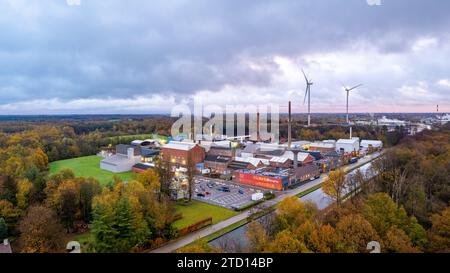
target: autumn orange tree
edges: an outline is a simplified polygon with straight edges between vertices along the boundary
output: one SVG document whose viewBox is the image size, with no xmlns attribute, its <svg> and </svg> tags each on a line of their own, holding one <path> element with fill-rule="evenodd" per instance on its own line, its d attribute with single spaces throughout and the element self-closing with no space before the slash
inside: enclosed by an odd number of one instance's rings
<svg viewBox="0 0 450 273">
<path fill-rule="evenodd" d="M 379 193 L 369 196 L 365 202 L 362 213 L 369 223 L 370 222 L 373 227 L 381 237 L 386 239 L 390 230 L 391 234 L 390 238 L 393 238 L 392 231 L 398 235 L 400 230 L 411 240 L 412 246 L 422 248 L 427 244 L 426 232 L 424 228 L 419 224 L 414 216 L 409 217 L 403 207 L 397 206 L 390 196 L 385 193 Z"/>
<path fill-rule="evenodd" d="M 248 247 L 249 251 L 258 253 L 259 252 L 263 252 L 267 246 L 269 239 L 268 235 L 262 224 L 256 221 L 252 221 L 248 226 L 248 229 L 246 233 L 246 236 L 248 240 Z"/>
<path fill-rule="evenodd" d="M 19 224 L 19 230 L 21 234 L 19 238 L 19 244 L 21 252 L 30 253 L 44 253 L 59 252 L 64 246 L 63 237 L 64 231 L 63 227 L 58 220 L 55 213 L 50 209 L 43 206 L 34 206 L 29 208 L 25 216 L 21 220 Z"/>
<path fill-rule="evenodd" d="M 345 173 L 342 169 L 338 169 L 330 172 L 328 176 L 325 180 L 322 186 L 322 190 L 331 198 L 335 201 L 338 206 L 342 205 L 342 202 L 345 194 L 346 184 L 346 180 Z"/>
<path fill-rule="evenodd" d="M 336 244 L 336 248 L 337 252 L 354 253 L 363 253 L 367 252 L 366 248 L 368 243 L 372 241 L 381 241 L 376 231 L 368 221 L 364 217 L 358 214 L 344 216 L 340 219 L 336 226 L 336 231 L 338 243 Z"/>
<path fill-rule="evenodd" d="M 437 252 L 443 252 L 450 253 L 450 207 L 448 207 L 440 213 L 435 214 L 431 216 L 432 227 L 429 232 L 429 238 L 431 243 L 430 250 Z"/>
</svg>

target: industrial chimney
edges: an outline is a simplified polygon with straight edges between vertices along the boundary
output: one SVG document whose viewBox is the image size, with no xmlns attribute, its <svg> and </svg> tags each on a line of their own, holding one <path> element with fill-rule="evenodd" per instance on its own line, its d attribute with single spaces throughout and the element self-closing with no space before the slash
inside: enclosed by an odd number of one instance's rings
<svg viewBox="0 0 450 273">
<path fill-rule="evenodd" d="M 260 114 L 258 110 L 257 115 L 257 140 L 258 142 L 261 141 L 260 134 Z"/>
<path fill-rule="evenodd" d="M 288 148 L 291 149 L 292 139 L 292 127 L 291 110 L 291 101 L 289 101 L 288 110 Z"/>
<path fill-rule="evenodd" d="M 297 169 L 299 164 L 298 163 L 298 155 L 299 151 L 295 150 L 293 151 L 292 151 L 294 155 L 294 159 L 293 164 L 294 169 Z"/>
</svg>

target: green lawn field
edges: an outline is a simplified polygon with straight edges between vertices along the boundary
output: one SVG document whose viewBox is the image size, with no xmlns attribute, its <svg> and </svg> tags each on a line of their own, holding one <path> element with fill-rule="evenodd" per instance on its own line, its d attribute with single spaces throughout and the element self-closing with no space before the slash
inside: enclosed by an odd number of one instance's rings
<svg viewBox="0 0 450 273">
<path fill-rule="evenodd" d="M 134 174 L 132 172 L 118 173 L 114 173 L 104 170 L 100 169 L 100 161 L 104 158 L 97 156 L 87 156 L 83 157 L 65 160 L 57 161 L 50 163 L 50 174 L 53 174 L 63 169 L 71 169 L 76 176 L 91 177 L 96 178 L 103 186 L 114 180 L 113 179 L 114 175 L 117 175 L 125 181 L 132 179 Z"/>
<path fill-rule="evenodd" d="M 194 200 L 192 202 L 188 205 L 183 205 L 177 204 L 176 209 L 177 213 L 181 213 L 183 217 L 182 219 L 178 220 L 174 223 L 174 226 L 179 229 L 183 228 L 209 217 L 213 217 L 213 224 L 214 224 L 229 218 L 238 214 L 239 213 L 222 207 L 209 204 Z"/>
</svg>

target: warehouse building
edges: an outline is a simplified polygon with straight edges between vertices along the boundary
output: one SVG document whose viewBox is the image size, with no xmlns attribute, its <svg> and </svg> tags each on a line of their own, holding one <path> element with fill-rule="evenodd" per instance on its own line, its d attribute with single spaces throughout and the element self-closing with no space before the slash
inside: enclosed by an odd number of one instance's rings
<svg viewBox="0 0 450 273">
<path fill-rule="evenodd" d="M 326 153 L 330 152 L 335 151 L 336 147 L 336 144 L 332 143 L 319 142 L 315 142 L 310 144 L 308 150 L 310 151 L 314 151 L 322 153 Z"/>
<path fill-rule="evenodd" d="M 229 169 L 233 171 L 234 170 L 240 170 L 247 169 L 252 170 L 260 168 L 269 166 L 270 165 L 270 161 L 266 159 L 257 158 L 249 157 L 246 158 L 242 157 L 235 157 L 233 161 L 229 164 Z"/>
<path fill-rule="evenodd" d="M 360 148 L 360 146 L 359 139 L 355 138 L 351 138 L 353 139 L 339 139 L 336 143 L 336 151 L 340 153 L 349 153 L 358 152 Z"/>
<path fill-rule="evenodd" d="M 362 149 L 367 150 L 371 147 L 374 149 L 382 149 L 383 147 L 383 142 L 379 140 L 362 140 L 360 146 Z"/>
<path fill-rule="evenodd" d="M 134 165 L 141 162 L 141 150 L 140 146 L 119 144 L 116 148 L 115 154 L 109 155 L 104 158 L 100 163 L 100 167 L 101 169 L 117 173 L 127 172 L 131 170 Z"/>
<path fill-rule="evenodd" d="M 257 152 L 259 148 L 259 145 L 251 143 L 249 143 L 245 145 L 245 146 L 238 154 L 239 157 L 244 157 L 242 158 L 250 157 L 254 157 L 254 156 Z"/>
<path fill-rule="evenodd" d="M 287 157 L 273 157 L 268 161 L 270 162 L 270 166 L 275 167 L 279 167 L 288 168 L 292 167 L 293 163 L 293 160 L 292 160 Z"/>
<path fill-rule="evenodd" d="M 306 165 L 311 163 L 315 160 L 313 156 L 308 153 L 304 152 L 299 152 L 297 155 L 297 160 L 300 165 Z M 282 157 L 288 158 L 293 161 L 294 161 L 294 153 L 291 151 L 286 151 Z"/>
<path fill-rule="evenodd" d="M 206 154 L 206 157 L 204 163 L 204 168 L 209 169 L 212 173 L 223 174 L 229 174 L 228 167 L 235 155 L 235 149 L 233 149 L 228 146 L 215 146 L 211 146 Z"/>
<path fill-rule="evenodd" d="M 156 162 L 159 157 L 160 151 L 147 148 L 141 148 L 141 153 L 140 151 L 141 157 L 141 161 L 132 167 L 132 171 L 137 173 L 141 173 L 147 170 L 156 166 Z"/>
<path fill-rule="evenodd" d="M 239 170 L 235 172 L 235 178 L 236 182 L 244 184 L 263 188 L 268 189 L 281 191 L 287 189 L 290 183 L 290 176 L 287 174 L 279 173 L 270 171 L 264 168 L 253 170 Z"/>
<path fill-rule="evenodd" d="M 319 167 L 321 172 L 325 173 L 334 170 L 342 165 L 341 164 L 342 157 L 338 152 L 334 151 L 323 155 L 323 158 L 314 162 Z"/>
<path fill-rule="evenodd" d="M 232 162 L 232 157 L 219 155 L 207 155 L 204 162 L 204 168 L 209 169 L 212 173 L 223 174 L 227 174 L 229 173 L 228 169 L 228 165 Z"/>
<path fill-rule="evenodd" d="M 295 169 L 294 170 L 295 179 L 295 183 L 299 183 L 311 180 L 320 177 L 320 168 L 314 164 L 310 164 L 308 165 L 302 166 Z"/>
</svg>

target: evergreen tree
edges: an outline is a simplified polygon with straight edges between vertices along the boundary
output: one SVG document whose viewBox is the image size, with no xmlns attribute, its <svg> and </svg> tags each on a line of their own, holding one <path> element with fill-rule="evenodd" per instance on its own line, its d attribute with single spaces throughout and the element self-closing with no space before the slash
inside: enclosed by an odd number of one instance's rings
<svg viewBox="0 0 450 273">
<path fill-rule="evenodd" d="M 103 206 L 98 206 L 94 208 L 93 217 L 93 225 L 92 232 L 94 239 L 93 245 L 96 252 L 103 253 L 108 253 L 117 252 L 115 245 L 116 241 L 116 237 L 118 233 L 114 227 L 115 223 L 114 211 L 111 210 Z"/>
<path fill-rule="evenodd" d="M 117 248 L 118 252 L 126 252 L 130 250 L 134 243 L 133 236 L 134 231 L 133 224 L 133 213 L 130 204 L 126 198 L 122 198 L 117 202 L 116 215 L 115 228 L 117 232 L 118 236 L 116 242 L 117 240 Z"/>
</svg>

